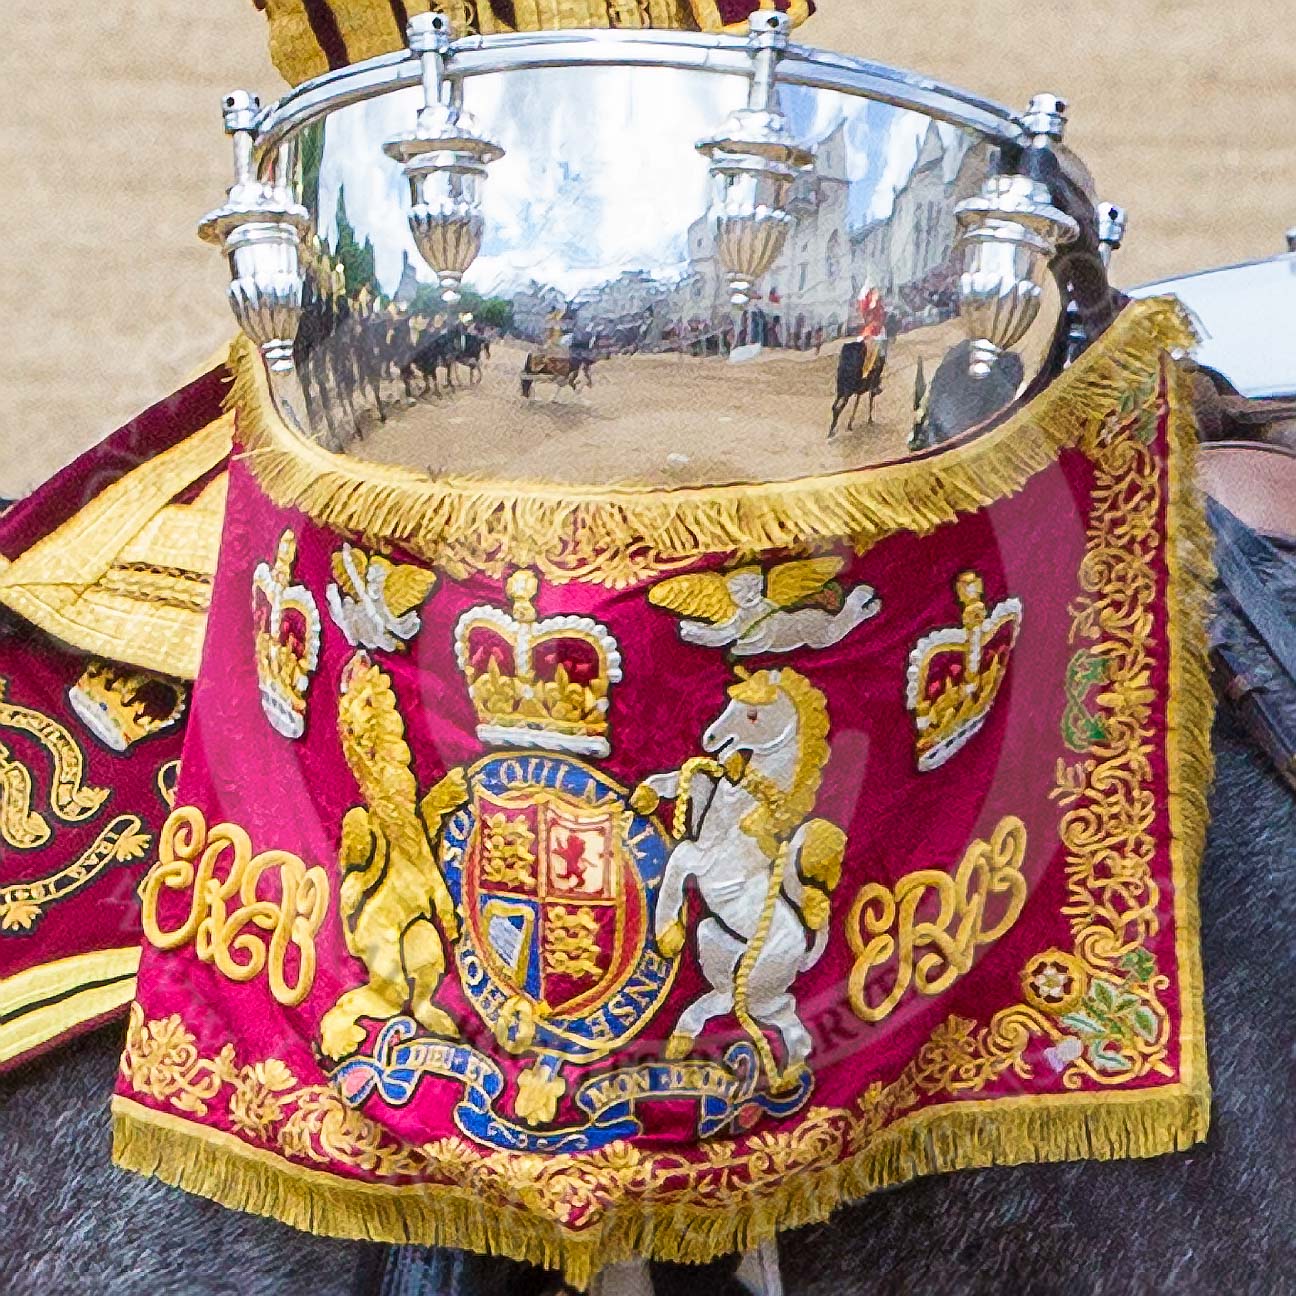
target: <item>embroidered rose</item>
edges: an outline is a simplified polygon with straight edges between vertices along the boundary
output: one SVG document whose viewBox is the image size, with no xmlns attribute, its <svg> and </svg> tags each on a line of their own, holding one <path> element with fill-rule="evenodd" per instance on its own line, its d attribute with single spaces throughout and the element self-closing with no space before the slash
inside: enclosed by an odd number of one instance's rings
<svg viewBox="0 0 1296 1296">
<path fill-rule="evenodd" d="M 1022 976 L 1023 987 L 1028 997 L 1039 1009 L 1058 1017 L 1072 1010 L 1084 994 L 1085 978 L 1081 966 L 1075 957 L 1055 948 L 1038 955 L 1029 962 Z"/>
<path fill-rule="evenodd" d="M 590 1160 L 590 1166 L 597 1172 L 627 1181 L 640 1171 L 644 1160 L 642 1152 L 631 1143 L 625 1140 L 617 1140 L 597 1152 Z"/>
<path fill-rule="evenodd" d="M 1050 1002 L 1059 1002 L 1066 996 L 1069 980 L 1067 973 L 1056 965 L 1047 965 L 1039 970 L 1035 978 L 1033 987 L 1040 998 Z"/>
<path fill-rule="evenodd" d="M 285 1117 L 285 1094 L 296 1086 L 296 1079 L 284 1063 L 276 1058 L 242 1068 L 235 1080 L 229 1108 L 231 1124 L 235 1130 L 262 1140 L 267 1140 L 271 1132 Z"/>
</svg>

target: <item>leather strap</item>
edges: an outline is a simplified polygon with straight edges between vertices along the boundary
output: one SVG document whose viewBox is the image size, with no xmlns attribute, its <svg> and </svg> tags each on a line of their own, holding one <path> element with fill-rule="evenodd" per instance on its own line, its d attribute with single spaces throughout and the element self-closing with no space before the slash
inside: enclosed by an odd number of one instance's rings
<svg viewBox="0 0 1296 1296">
<path fill-rule="evenodd" d="M 1219 695 L 1233 706 L 1242 722 L 1285 780 L 1296 790 L 1296 564 L 1215 500 L 1207 500 L 1207 516 L 1217 536 L 1216 564 L 1220 580 L 1216 610 L 1211 627 L 1211 651 L 1214 679 Z"/>
<path fill-rule="evenodd" d="M 1236 516 L 1211 498 L 1207 503 L 1207 516 L 1216 536 L 1216 565 L 1220 578 L 1235 600 L 1243 615 L 1255 630 L 1270 653 L 1282 667 L 1296 689 L 1296 623 L 1258 573 L 1257 568 L 1283 561 L 1274 547 L 1241 523 Z"/>
</svg>

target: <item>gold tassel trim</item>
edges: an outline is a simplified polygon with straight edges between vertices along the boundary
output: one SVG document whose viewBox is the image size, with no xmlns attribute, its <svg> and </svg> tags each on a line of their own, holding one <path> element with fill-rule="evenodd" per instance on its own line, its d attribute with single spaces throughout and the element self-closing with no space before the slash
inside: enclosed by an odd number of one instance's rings
<svg viewBox="0 0 1296 1296">
<path fill-rule="evenodd" d="M 113 1100 L 113 1159 L 116 1164 L 246 1212 L 267 1216 L 320 1235 L 398 1244 L 445 1246 L 504 1256 L 561 1271 L 566 1281 L 582 1291 L 605 1266 L 636 1257 L 697 1263 L 758 1246 L 780 1231 L 822 1221 L 843 1203 L 921 1176 L 955 1170 L 1063 1160 L 1148 1157 L 1186 1150 L 1206 1136 L 1207 1112 L 1198 1094 L 1179 1087 L 1132 1094 L 1083 1095 L 958 1102 L 901 1119 L 851 1160 L 788 1180 L 739 1208 L 625 1206 L 615 1211 L 588 1238 L 545 1219 L 511 1208 L 486 1205 L 465 1189 L 364 1183 L 293 1163 L 246 1144 L 233 1136 L 154 1111 L 120 1095 Z"/>
<path fill-rule="evenodd" d="M 1041 395 L 996 428 L 954 447 L 898 463 L 777 483 L 696 488 L 604 487 L 432 477 L 414 470 L 371 463 L 331 452 L 289 428 L 273 405 L 260 358 L 244 338 L 230 352 L 235 381 L 228 398 L 249 465 L 269 498 L 375 547 L 398 547 L 455 575 L 475 571 L 498 577 L 514 567 L 530 566 L 555 583 L 579 579 L 621 588 L 721 553 L 745 558 L 770 550 L 805 549 L 850 542 L 859 553 L 889 534 L 906 531 L 923 534 L 1015 492 L 1118 405 L 1123 394 L 1154 371 L 1162 352 L 1192 345 L 1195 337 L 1181 306 L 1171 298 L 1132 303 L 1097 343 Z"/>
</svg>

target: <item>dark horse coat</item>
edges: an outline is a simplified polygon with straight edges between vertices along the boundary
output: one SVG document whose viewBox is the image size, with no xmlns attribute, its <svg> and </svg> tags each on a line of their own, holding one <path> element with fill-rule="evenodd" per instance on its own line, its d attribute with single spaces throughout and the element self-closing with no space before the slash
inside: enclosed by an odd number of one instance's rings
<svg viewBox="0 0 1296 1296">
<path fill-rule="evenodd" d="M 868 1198 L 822 1224 L 781 1238 L 784 1279 L 788 1296 L 943 1296 L 1011 1292 L 1029 1296 L 1128 1296 L 1157 1292 L 1274 1296 L 1296 1291 L 1296 1191 L 1290 1164 L 1296 1102 L 1291 1081 L 1296 970 L 1296 801 L 1226 714 L 1216 731 L 1218 769 L 1202 896 L 1208 1038 L 1216 1100 L 1208 1142 L 1191 1152 L 1149 1160 L 1030 1166 L 941 1175 Z M 401 1270 L 382 1283 L 383 1247 L 321 1239 L 215 1205 L 110 1167 L 107 1103 L 122 1033 L 116 1024 L 0 1080 L 0 1115 L 6 1174 L 0 1266 L 0 1288 L 9 1296 L 42 1296 L 55 1292 L 142 1296 L 171 1291 L 189 1296 L 333 1296 L 382 1290 L 385 1296 L 521 1296 L 543 1290 L 541 1276 L 509 1262 L 453 1259 L 404 1248 Z M 658 1296 L 721 1296 L 733 1290 L 719 1265 L 700 1269 L 658 1266 Z"/>
</svg>

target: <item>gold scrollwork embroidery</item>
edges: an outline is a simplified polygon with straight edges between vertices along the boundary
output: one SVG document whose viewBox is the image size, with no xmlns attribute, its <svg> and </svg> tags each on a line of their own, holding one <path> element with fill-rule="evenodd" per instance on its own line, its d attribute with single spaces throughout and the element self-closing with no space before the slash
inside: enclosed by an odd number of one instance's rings
<svg viewBox="0 0 1296 1296">
<path fill-rule="evenodd" d="M 27 767 L 13 757 L 12 752 L 0 742 L 0 838 L 16 849 L 34 849 L 45 844 L 52 835 L 47 820 L 33 808 L 33 780 Z"/>
<path fill-rule="evenodd" d="M 139 1003 L 131 1006 L 125 1046 L 119 1068 L 137 1093 L 199 1117 L 207 1114 L 211 1100 L 217 1097 L 226 1084 L 234 1082 L 238 1073 L 234 1063 L 235 1046 L 227 1043 L 214 1058 L 201 1056 L 194 1037 L 178 1014 L 147 1022 Z"/>
<path fill-rule="evenodd" d="M 169 810 L 175 810 L 179 777 L 180 761 L 176 759 L 167 762 L 160 767 L 155 776 L 156 786 L 159 794 Z"/>
<path fill-rule="evenodd" d="M 193 942 L 199 959 L 210 964 L 233 982 L 251 982 L 265 969 L 272 996 L 285 1007 L 300 1004 L 311 991 L 316 973 L 315 939 L 329 907 L 328 876 L 320 866 L 306 867 L 299 857 L 281 849 L 254 854 L 247 831 L 232 823 L 219 824 L 210 830 L 201 811 L 191 806 L 173 810 L 160 835 L 159 857 L 141 887 L 143 929 L 150 942 L 159 949 L 173 950 Z M 165 926 L 160 910 L 163 893 L 188 891 L 188 912 L 178 926 Z M 279 899 L 261 896 L 260 885 L 267 873 L 278 877 Z M 289 949 L 296 949 L 296 978 L 290 974 Z M 227 871 L 222 879 L 219 870 L 223 857 L 228 857 Z"/>
<path fill-rule="evenodd" d="M 1026 884 L 1021 872 L 1028 837 L 1022 820 L 1010 815 L 999 822 L 989 841 L 977 840 L 969 846 L 954 876 L 937 869 L 918 870 L 900 878 L 893 889 L 875 881 L 861 887 L 849 912 L 845 934 L 855 960 L 849 979 L 849 1000 L 856 1015 L 871 1024 L 882 1020 L 894 1010 L 911 986 L 920 994 L 934 996 L 943 993 L 956 979 L 970 970 L 977 948 L 997 941 L 1014 925 L 1026 901 Z M 870 975 L 895 960 L 895 978 L 889 991 L 877 1002 L 868 1001 Z M 1005 897 L 997 919 L 990 920 L 991 899 Z"/>
<path fill-rule="evenodd" d="M 65 726 L 36 710 L 7 701 L 8 681 L 0 676 L 0 727 L 28 734 L 38 742 L 53 761 L 53 777 L 49 792 L 50 810 L 64 823 L 81 823 L 95 816 L 110 795 L 109 789 L 93 787 L 84 782 L 86 762 L 81 748 Z M 48 823 L 33 807 L 33 780 L 29 769 L 0 743 L 0 838 L 16 849 L 34 849 L 44 845 L 52 834 Z"/>
<path fill-rule="evenodd" d="M 0 932 L 30 931 L 49 906 L 81 889 L 112 864 L 129 862 L 142 858 L 150 848 L 151 836 L 143 830 L 143 822 L 135 815 L 120 815 L 106 825 L 89 848 L 58 872 L 42 878 L 0 888 Z"/>
</svg>

